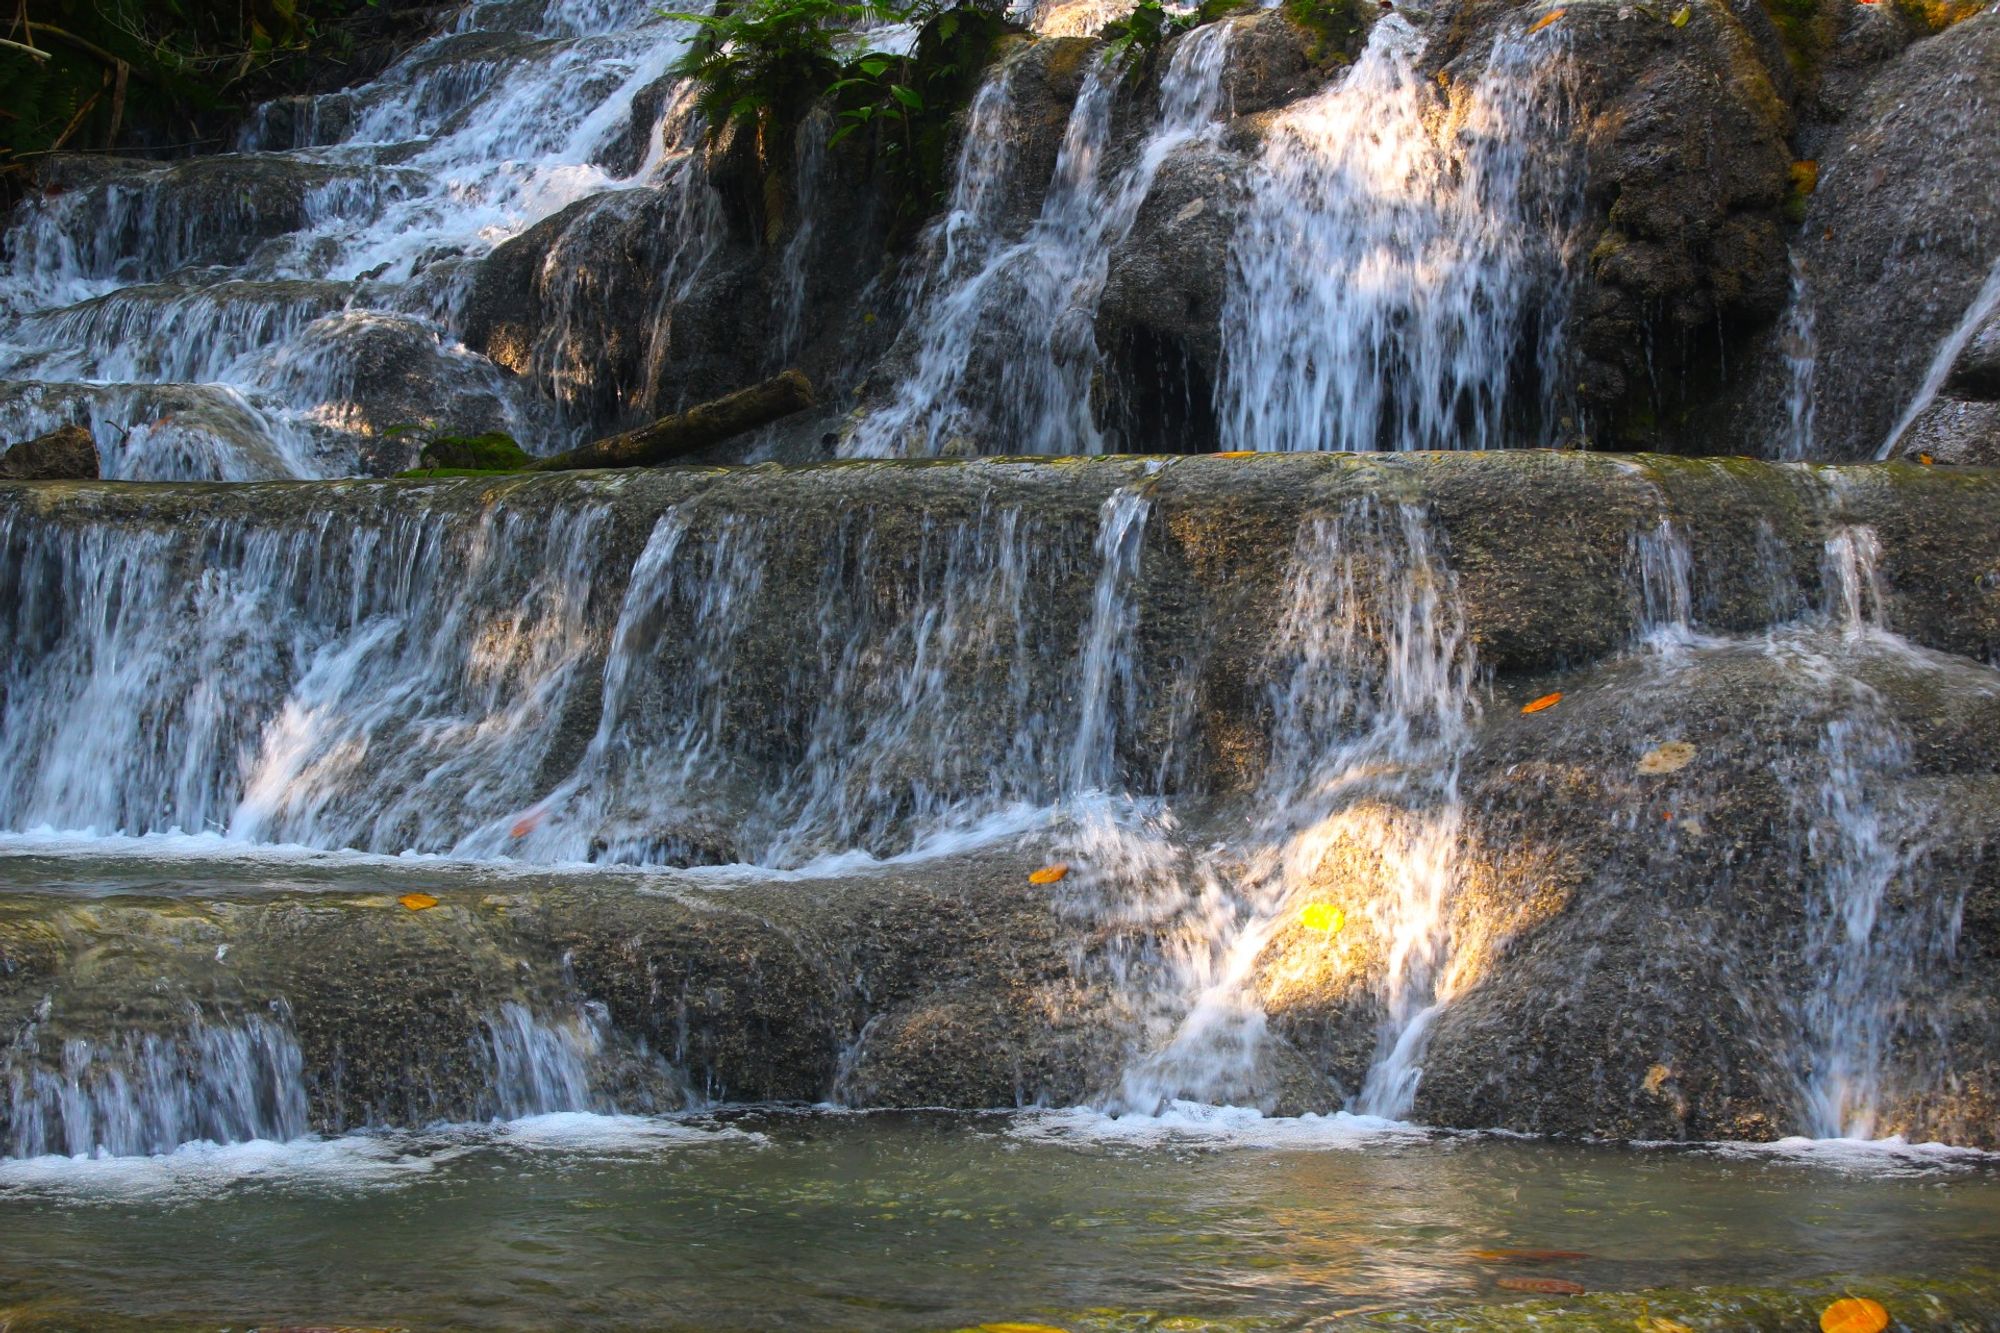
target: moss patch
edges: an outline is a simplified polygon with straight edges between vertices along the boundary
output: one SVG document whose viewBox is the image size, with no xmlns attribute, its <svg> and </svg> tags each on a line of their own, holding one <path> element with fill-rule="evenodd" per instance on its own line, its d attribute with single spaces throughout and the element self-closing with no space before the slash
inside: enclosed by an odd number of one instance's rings
<svg viewBox="0 0 2000 1333">
<path fill-rule="evenodd" d="M 519 471 L 531 462 L 531 456 L 514 440 L 503 433 L 490 432 L 475 436 L 446 435 L 437 437 L 424 447 L 419 458 L 420 470 L 432 472 L 443 470 L 487 472 Z"/>
<path fill-rule="evenodd" d="M 1284 0 L 1282 11 L 1287 19 L 1309 35 L 1311 39 L 1305 53 L 1309 61 L 1322 68 L 1351 63 L 1364 41 L 1368 26 L 1367 14 L 1359 0 Z"/>
</svg>

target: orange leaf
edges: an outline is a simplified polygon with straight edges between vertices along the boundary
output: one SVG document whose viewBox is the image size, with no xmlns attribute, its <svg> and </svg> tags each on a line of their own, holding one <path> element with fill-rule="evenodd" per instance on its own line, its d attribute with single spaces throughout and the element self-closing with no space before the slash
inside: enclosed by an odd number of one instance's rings
<svg viewBox="0 0 2000 1333">
<path fill-rule="evenodd" d="M 1536 21 L 1528 30 L 1528 34 L 1531 35 L 1548 27 L 1563 18 L 1567 9 L 1559 8 L 1551 11 Z"/>
<path fill-rule="evenodd" d="M 1065 878 L 1070 868 L 1067 863 L 1054 863 L 1032 871 L 1028 878 L 1032 885 L 1046 885 L 1058 882 Z"/>
<path fill-rule="evenodd" d="M 1792 162 L 1790 169 L 1790 176 L 1794 190 L 1801 196 L 1809 195 L 1815 192 L 1819 177 L 1819 164 L 1817 159 L 1803 159 Z"/>
<path fill-rule="evenodd" d="M 1554 1249 L 1510 1248 L 1474 1250 L 1471 1256 L 1482 1261 L 1530 1263 L 1584 1260 L 1592 1257 L 1586 1253 Z"/>
<path fill-rule="evenodd" d="M 1538 713 L 1554 706 L 1562 700 L 1564 696 L 1561 692 L 1554 692 L 1538 698 L 1524 705 L 1520 711 L 1524 714 Z"/>
<path fill-rule="evenodd" d="M 413 892 L 402 896 L 397 900 L 401 906 L 412 912 L 418 912 L 436 907 L 440 901 L 433 896 L 419 892 Z"/>
<path fill-rule="evenodd" d="M 1921 465 L 1930 466 L 1934 464 L 1935 460 L 1933 455 L 1926 453 L 1920 453 L 1916 456 L 1918 461 Z"/>
<path fill-rule="evenodd" d="M 1582 1284 L 1563 1279 L 1527 1277 L 1501 1277 L 1495 1283 L 1502 1289 L 1540 1294 L 1561 1295 L 1582 1294 L 1587 1290 Z"/>
<path fill-rule="evenodd" d="M 1890 1317 L 1885 1307 L 1872 1299 L 1848 1297 L 1835 1301 L 1822 1313 L 1819 1323 L 1822 1333 L 1881 1333 L 1889 1325 Z"/>
<path fill-rule="evenodd" d="M 527 811 L 511 826 L 510 836 L 516 839 L 523 838 L 536 829 L 544 820 L 547 812 L 545 807 L 537 806 Z"/>
<path fill-rule="evenodd" d="M 1221 452 L 1215 455 L 1217 458 L 1234 459 L 1238 459 L 1252 457 L 1256 456 L 1254 451 L 1246 451 L 1233 451 Z"/>
</svg>

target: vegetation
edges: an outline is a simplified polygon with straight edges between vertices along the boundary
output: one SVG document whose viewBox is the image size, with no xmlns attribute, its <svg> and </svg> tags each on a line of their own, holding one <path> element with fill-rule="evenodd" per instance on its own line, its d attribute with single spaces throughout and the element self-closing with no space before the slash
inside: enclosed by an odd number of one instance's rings
<svg viewBox="0 0 2000 1333">
<path fill-rule="evenodd" d="M 0 169 L 14 170 L 30 155 L 55 150 L 185 146 L 205 137 L 217 118 L 304 80 L 314 68 L 339 67 L 411 6 L 394 0 L 34 0 L 16 0 L 15 12 L 0 28 Z"/>
<path fill-rule="evenodd" d="M 1368 31 L 1360 0 L 1283 0 L 1283 12 L 1292 23 L 1310 35 L 1312 40 L 1306 51 L 1307 58 L 1321 69 L 1351 63 Z"/>
<path fill-rule="evenodd" d="M 1126 77 L 1140 78 L 1149 70 L 1157 53 L 1169 38 L 1248 7 L 1252 0 L 1207 0 L 1188 11 L 1167 9 L 1159 0 L 1141 0 L 1127 17 L 1107 23 L 1099 34 L 1106 43 L 1108 59 L 1129 61 Z"/>
<path fill-rule="evenodd" d="M 675 69 L 695 82 L 711 142 L 739 133 L 750 140 L 761 168 L 768 173 L 784 160 L 806 116 L 825 99 L 836 120 L 829 147 L 858 136 L 891 178 L 900 211 L 912 218 L 927 214 L 944 191 L 952 117 L 966 103 L 1006 24 L 994 0 L 951 3 L 946 0 L 867 0 L 745 0 L 718 15 L 675 14 L 702 25 L 704 34 Z M 908 25 L 917 28 L 916 40 L 901 54 L 868 48 L 855 29 L 875 25 Z"/>
<path fill-rule="evenodd" d="M 527 466 L 533 459 L 513 438 L 499 431 L 474 436 L 442 435 L 431 440 L 421 451 L 420 467 L 425 470 L 450 469 L 455 470 L 500 471 L 516 470 Z"/>
</svg>

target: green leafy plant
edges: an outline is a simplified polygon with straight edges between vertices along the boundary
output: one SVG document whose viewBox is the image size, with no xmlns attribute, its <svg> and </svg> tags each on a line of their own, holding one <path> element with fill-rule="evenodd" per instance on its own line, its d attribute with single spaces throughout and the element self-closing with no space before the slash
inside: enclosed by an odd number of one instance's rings
<svg viewBox="0 0 2000 1333">
<path fill-rule="evenodd" d="M 1105 58 L 1122 64 L 1125 78 L 1133 83 L 1142 80 L 1154 67 L 1158 54 L 1170 38 L 1254 6 L 1255 0 L 1205 0 L 1191 7 L 1169 6 L 1158 0 L 1141 0 L 1127 17 L 1105 24 L 1099 33 L 1106 45 Z"/>
<path fill-rule="evenodd" d="M 942 188 L 951 117 L 966 101 L 997 37 L 1007 28 L 992 0 L 960 5 L 943 0 L 868 0 L 745 0 L 722 14 L 669 14 L 699 24 L 703 32 L 674 70 L 698 84 L 697 101 L 712 143 L 735 131 L 753 135 L 759 161 L 768 173 L 812 107 L 825 99 L 835 120 L 829 149 L 859 136 L 890 176 L 901 215 L 926 211 Z M 856 31 L 865 24 L 915 26 L 918 35 L 905 51 L 895 52 L 867 48 Z"/>
<path fill-rule="evenodd" d="M 414 0 L 32 0 L 16 0 L 11 17 L 0 19 L 0 171 L 34 154 L 60 149 L 104 149 L 193 136 L 193 122 L 204 114 L 237 112 L 258 98 L 284 89 L 306 59 L 337 59 L 353 46 L 353 25 L 373 23 L 389 9 L 415 9 Z"/>
</svg>

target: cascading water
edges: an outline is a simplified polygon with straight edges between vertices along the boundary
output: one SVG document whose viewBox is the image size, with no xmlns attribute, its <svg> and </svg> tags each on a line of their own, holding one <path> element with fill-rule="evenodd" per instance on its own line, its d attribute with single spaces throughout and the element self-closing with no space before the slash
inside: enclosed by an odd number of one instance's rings
<svg viewBox="0 0 2000 1333">
<path fill-rule="evenodd" d="M 486 30 L 519 22 L 519 6 L 498 1 L 468 6 L 454 29 L 417 46 L 371 84 L 346 92 L 271 104 L 246 128 L 240 154 L 173 165 L 118 163 L 83 171 L 62 190 L 23 205 L 5 242 L 11 261 L 0 299 L 0 434 L 18 440 L 75 420 L 91 425 L 109 478 L 235 480 L 352 474 L 370 441 L 413 417 L 462 431 L 503 428 L 532 441 L 548 433 L 535 401 L 452 340 L 471 260 L 566 205 L 619 184 L 678 186 L 693 172 L 684 100 L 666 99 L 667 134 L 645 124 L 637 161 L 608 167 L 646 92 L 685 48 L 691 28 L 630 0 L 575 11 L 556 5 L 528 32 Z M 705 250 L 684 236 L 675 253 L 697 265 Z M 360 380 L 382 377 L 387 363 L 403 393 Z M 680 189 L 698 202 L 713 191 Z"/>
<path fill-rule="evenodd" d="M 1300 531 L 1271 653 L 1271 753 L 1256 804 L 1263 813 L 1244 840 L 1197 857 L 1175 847 L 1173 818 L 1087 817 L 1076 838 L 1077 854 L 1097 875 L 1090 910 L 1140 942 L 1115 961 L 1122 983 L 1148 992 L 1142 1014 L 1152 1033 L 1107 1102 L 1115 1109 L 1152 1112 L 1173 1101 L 1272 1100 L 1264 1011 L 1252 985 L 1258 962 L 1276 935 L 1318 893 L 1341 897 L 1341 912 L 1369 930 L 1381 959 L 1376 991 L 1382 1014 L 1375 1054 L 1353 1105 L 1361 1112 L 1394 1118 L 1407 1113 L 1419 1081 L 1426 1032 L 1458 983 L 1451 916 L 1460 810 L 1457 756 L 1476 717 L 1473 656 L 1445 562 L 1420 506 L 1353 501 L 1339 515 L 1309 519 Z"/>
<path fill-rule="evenodd" d="M 1251 181 L 1251 203 L 1232 241 L 1217 401 L 1224 450 L 1340 450 L 1478 448 L 1547 441 L 1555 412 L 1569 236 L 1577 179 L 1566 159 L 1546 146 L 1562 142 L 1567 96 L 1560 39 L 1553 30 L 1499 40 L 1465 102 L 1454 147 L 1440 142 L 1435 123 L 1445 114 L 1416 68 L 1425 37 L 1398 13 L 1377 21 L 1362 55 L 1342 80 L 1278 113 Z"/>
<path fill-rule="evenodd" d="M 1986 322 L 2000 312 L 2000 257 L 1996 257 L 1992 270 L 1956 326 L 1942 340 L 1919 388 L 1874 455 L 1878 460 L 1890 457 L 1900 440 L 1934 402 L 1945 385 L 1957 360 Z"/>
<path fill-rule="evenodd" d="M 31 1030 L 12 1045 L 0 1079 L 6 1098 L 0 1123 L 7 1157 L 156 1155 L 192 1141 L 290 1140 L 308 1132 L 300 1048 L 282 1020 L 252 1016 L 225 1023 L 197 1020 L 181 1034 L 134 1033 L 115 1043 L 78 1038 L 59 1040 L 59 1049 L 38 1061 L 44 1039 Z"/>
<path fill-rule="evenodd" d="M 1064 784 L 1071 793 L 1108 789 L 1115 781 L 1119 707 L 1131 709 L 1137 689 L 1132 649 L 1138 614 L 1130 594 L 1138 573 L 1150 503 L 1141 488 L 1123 488 L 1113 494 L 1103 505 L 1097 544 L 1099 566 L 1090 619 L 1079 654 L 1080 689 L 1079 712 Z"/>
<path fill-rule="evenodd" d="M 1778 456 L 1792 462 L 1814 457 L 1816 410 L 1815 390 L 1818 356 L 1815 309 L 1808 273 L 1801 257 L 1795 252 L 1791 257 L 1791 295 L 1780 337 L 1780 346 L 1788 377 L 1785 401 L 1786 419 Z"/>
<path fill-rule="evenodd" d="M 1957 931 L 1957 912 L 1894 900 L 1921 870 L 1926 850 L 1921 816 L 1904 806 L 1899 792 L 1912 763 L 1908 740 L 1889 717 L 1880 691 L 1807 644 L 1792 644 L 1806 670 L 1824 678 L 1831 694 L 1814 761 L 1793 786 L 1798 845 L 1793 854 L 1802 881 L 1810 886 L 1802 964 L 1806 986 L 1796 1017 L 1800 1029 L 1799 1078 L 1807 1128 L 1816 1137 L 1876 1138 L 1896 1096 L 1891 1050 L 1907 1021 L 1905 1007 L 1933 957 L 1951 953 Z M 1924 658 L 1886 627 L 1877 535 L 1869 528 L 1846 527 L 1828 537 L 1823 564 L 1825 610 L 1845 654 L 1888 653 L 1912 670 L 1924 669 Z"/>
<path fill-rule="evenodd" d="M 1090 380 L 1100 361 L 1092 324 L 1113 249 L 1129 230 L 1164 160 L 1180 148 L 1218 132 L 1229 28 L 1213 23 L 1180 39 L 1161 78 L 1159 117 L 1127 164 L 1113 162 L 1113 118 L 1124 65 L 1111 59 L 1092 64 L 1077 99 L 1041 212 L 1021 241 L 984 253 L 976 267 L 961 256 L 967 224 L 992 197 L 992 181 L 1005 157 L 977 136 L 1004 133 L 1007 122 L 987 98 L 1004 98 L 1009 73 L 1003 65 L 976 102 L 950 211 L 944 223 L 944 258 L 912 318 L 913 369 L 898 383 L 893 400 L 865 415 L 841 447 L 850 456 L 932 455 L 1002 444 L 1009 453 L 1076 454 L 1101 452 L 1103 442 L 1092 412 Z"/>
</svg>

